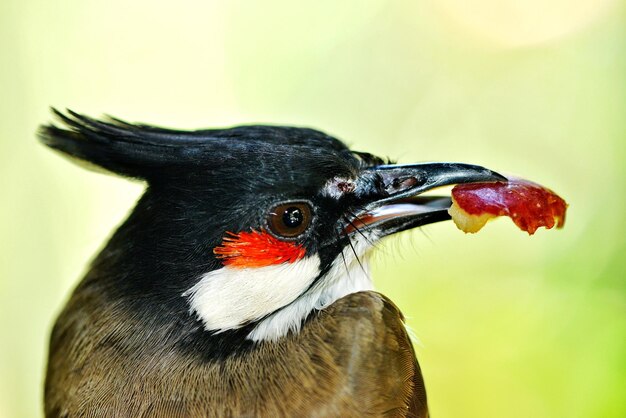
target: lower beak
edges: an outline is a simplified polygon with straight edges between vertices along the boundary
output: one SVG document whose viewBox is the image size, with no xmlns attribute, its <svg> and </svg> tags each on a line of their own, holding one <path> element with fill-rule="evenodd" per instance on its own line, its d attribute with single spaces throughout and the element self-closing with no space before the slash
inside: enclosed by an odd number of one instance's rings
<svg viewBox="0 0 626 418">
<path fill-rule="evenodd" d="M 451 197 L 421 196 L 424 192 L 443 186 L 465 183 L 508 181 L 505 177 L 493 171 L 480 166 L 458 163 L 422 163 L 406 165 L 386 165 L 369 168 L 364 175 L 373 175 L 382 180 L 383 187 L 378 186 L 376 190 L 369 193 L 374 199 L 369 201 L 344 230 L 347 234 L 365 230 L 375 230 L 383 236 L 432 223 L 450 219 L 448 212 L 451 202 Z"/>
</svg>

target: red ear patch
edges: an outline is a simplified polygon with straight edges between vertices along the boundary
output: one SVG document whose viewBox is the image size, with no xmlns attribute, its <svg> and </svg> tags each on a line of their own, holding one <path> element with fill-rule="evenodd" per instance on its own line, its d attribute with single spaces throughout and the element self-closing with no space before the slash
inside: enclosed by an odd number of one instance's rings
<svg viewBox="0 0 626 418">
<path fill-rule="evenodd" d="M 291 242 L 281 241 L 263 230 L 259 231 L 253 230 L 250 232 L 241 232 L 237 233 L 227 232 L 220 246 L 216 247 L 213 251 L 217 258 L 221 259 L 224 265 L 238 268 L 257 267 L 261 267 L 285 263 L 292 263 L 303 258 L 305 254 L 305 250 L 302 245 Z"/>
</svg>

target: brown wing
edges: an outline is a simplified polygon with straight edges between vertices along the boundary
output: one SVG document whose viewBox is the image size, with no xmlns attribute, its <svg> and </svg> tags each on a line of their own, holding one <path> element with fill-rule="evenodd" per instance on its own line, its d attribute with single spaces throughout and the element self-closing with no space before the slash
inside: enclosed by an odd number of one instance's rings
<svg viewBox="0 0 626 418">
<path fill-rule="evenodd" d="M 344 357 L 340 357 L 339 366 L 357 385 L 358 389 L 355 395 L 363 404 L 369 406 L 363 410 L 373 416 L 428 418 L 427 398 L 421 371 L 404 324 L 404 318 L 396 306 L 385 296 L 370 291 L 354 294 L 342 299 L 329 308 L 326 314 L 337 322 L 337 329 L 333 334 L 337 340 L 334 344 L 341 346 Z M 331 319 L 322 317 L 321 322 L 327 327 Z"/>
<path fill-rule="evenodd" d="M 361 292 L 343 298 L 308 321 L 300 332 L 274 343 L 262 342 L 246 353 L 216 360 L 178 350 L 168 339 L 174 329 L 154 329 L 117 306 L 115 312 L 98 295 L 76 292 L 55 327 L 46 384 L 46 416 L 52 417 L 113 416 L 154 417 L 327 417 L 427 417 L 426 397 L 420 370 L 398 309 L 382 295 L 372 292 Z"/>
<path fill-rule="evenodd" d="M 399 346 L 398 355 L 404 363 L 405 376 L 407 380 L 405 380 L 404 389 L 407 393 L 409 399 L 409 411 L 407 417 L 425 418 L 429 416 L 428 412 L 426 392 L 421 370 L 415 354 L 414 349 L 404 325 L 404 317 L 397 307 L 390 300 L 385 298 L 385 305 L 383 317 L 385 325 L 394 336 Z"/>
<path fill-rule="evenodd" d="M 405 388 L 408 392 L 409 400 L 409 413 L 405 416 L 409 417 L 424 418 L 429 416 L 427 404 L 426 390 L 421 371 L 415 352 L 404 325 L 404 317 L 395 305 L 395 304 L 386 298 L 384 320 L 385 324 L 396 337 L 401 351 L 403 360 L 406 361 L 406 374 L 407 378 L 411 375 L 411 383 L 405 382 Z"/>
</svg>

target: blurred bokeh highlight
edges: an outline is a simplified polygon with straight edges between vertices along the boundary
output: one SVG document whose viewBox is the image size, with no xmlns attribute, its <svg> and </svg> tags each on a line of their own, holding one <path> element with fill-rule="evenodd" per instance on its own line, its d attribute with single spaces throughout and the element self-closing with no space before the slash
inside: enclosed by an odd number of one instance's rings
<svg viewBox="0 0 626 418">
<path fill-rule="evenodd" d="M 35 142 L 36 125 L 51 120 L 48 106 L 68 107 L 97 117 L 105 113 L 130 120 L 181 128 L 214 127 L 253 122 L 303 125 L 317 128 L 342 138 L 355 148 L 407 162 L 433 160 L 471 162 L 534 180 L 559 192 L 570 204 L 565 230 L 540 232 L 529 238 L 505 218 L 491 222 L 478 235 L 464 235 L 449 222 L 406 233 L 385 243 L 373 260 L 376 285 L 401 307 L 420 342 L 416 348 L 425 376 L 433 417 L 581 417 L 624 418 L 626 409 L 626 4 L 617 0 L 424 0 L 411 2 L 243 1 L 126 2 L 5 0 L 0 3 L 0 180 L 2 188 L 0 219 L 0 418 L 41 417 L 42 387 L 48 337 L 53 320 L 90 260 L 140 195 L 143 185 L 86 171 L 71 164 Z"/>
</svg>

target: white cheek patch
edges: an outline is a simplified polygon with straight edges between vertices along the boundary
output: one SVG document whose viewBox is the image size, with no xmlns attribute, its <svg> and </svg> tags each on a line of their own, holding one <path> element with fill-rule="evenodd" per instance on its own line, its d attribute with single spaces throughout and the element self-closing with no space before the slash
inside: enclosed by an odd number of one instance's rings
<svg viewBox="0 0 626 418">
<path fill-rule="evenodd" d="M 203 323 L 206 330 L 218 332 L 235 329 L 264 317 L 291 303 L 307 289 L 320 272 L 320 258 L 316 255 L 290 263 L 253 268 L 235 268 L 226 266 L 205 274 L 194 286 L 182 295 L 189 300 L 191 312 L 196 314 Z"/>
<path fill-rule="evenodd" d="M 189 301 L 191 310 L 204 325 L 205 330 L 219 333 L 227 330 L 236 329 L 248 323 L 260 320 L 246 338 L 255 341 L 275 341 L 291 332 L 298 333 L 303 322 L 313 310 L 322 310 L 341 298 L 355 292 L 373 290 L 373 286 L 369 273 L 368 257 L 373 244 L 379 237 L 373 232 L 364 232 L 365 236 L 357 235 L 352 238 L 352 244 L 345 247 L 332 263 L 329 271 L 312 286 L 313 281 L 320 275 L 320 260 L 318 256 L 306 257 L 295 262 L 256 268 L 240 268 L 226 267 L 207 273 L 190 289 L 183 294 Z"/>
<path fill-rule="evenodd" d="M 246 338 L 255 341 L 261 341 L 266 340 L 275 341 L 291 332 L 298 333 L 304 320 L 314 310 L 320 310 L 325 308 L 341 298 L 355 292 L 373 290 L 373 284 L 370 277 L 368 261 L 369 251 L 372 247 L 371 243 L 378 239 L 375 233 L 364 232 L 364 236 L 358 235 L 352 238 L 352 247 L 348 246 L 344 248 L 343 253 L 338 255 L 333 262 L 329 271 L 310 289 L 292 303 L 262 320 Z"/>
</svg>

